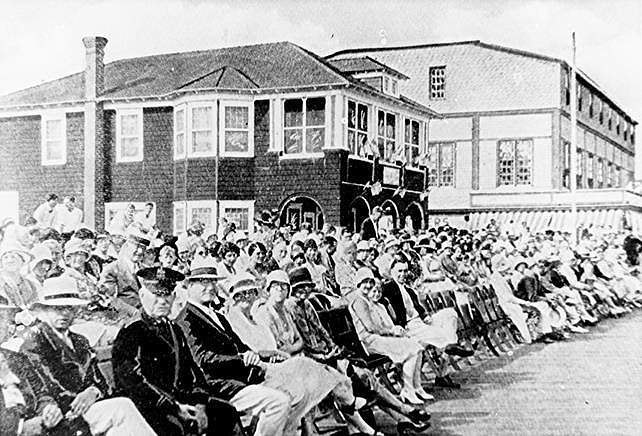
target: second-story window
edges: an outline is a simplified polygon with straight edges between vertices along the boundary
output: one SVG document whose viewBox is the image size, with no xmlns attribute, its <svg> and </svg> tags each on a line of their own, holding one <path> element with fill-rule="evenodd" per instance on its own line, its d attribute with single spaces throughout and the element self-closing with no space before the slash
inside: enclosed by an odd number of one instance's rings
<svg viewBox="0 0 642 436">
<path fill-rule="evenodd" d="M 564 97 L 566 106 L 570 105 L 570 75 L 568 71 L 564 71 L 563 80 Z"/>
<path fill-rule="evenodd" d="M 291 99 L 284 101 L 284 154 L 298 154 L 321 153 L 325 142 L 325 98 L 319 98 Z"/>
<path fill-rule="evenodd" d="M 589 93 L 588 98 L 588 103 L 589 117 L 592 118 L 593 118 L 594 114 L 594 98 L 593 94 Z"/>
<path fill-rule="evenodd" d="M 42 143 L 41 156 L 41 161 L 42 165 L 60 165 L 66 163 L 66 114 L 63 112 L 53 114 L 45 113 L 42 117 L 41 127 L 42 131 L 41 139 Z"/>
<path fill-rule="evenodd" d="M 582 87 L 581 85 L 577 84 L 576 88 L 577 100 L 577 109 L 580 113 L 581 112 L 583 108 L 583 104 Z"/>
<path fill-rule="evenodd" d="M 406 155 L 406 159 L 410 166 L 418 167 L 420 163 L 420 148 L 421 128 L 421 124 L 419 121 L 406 118 L 405 120 L 404 137 L 404 144 Z"/>
<path fill-rule="evenodd" d="M 143 112 L 142 108 L 134 109 L 116 110 L 116 162 L 128 162 L 141 161 L 143 158 Z"/>
<path fill-rule="evenodd" d="M 589 188 L 593 188 L 594 186 L 594 155 L 589 153 L 587 156 L 586 165 L 586 187 Z"/>
<path fill-rule="evenodd" d="M 429 98 L 432 100 L 440 100 L 445 98 L 445 85 L 446 75 L 445 77 L 446 67 L 444 66 L 429 67 Z"/>
<path fill-rule="evenodd" d="M 603 124 L 604 118 L 603 107 L 603 103 L 601 99 L 599 98 L 597 98 L 596 106 L 597 106 L 598 119 L 600 124 Z"/>
<path fill-rule="evenodd" d="M 612 121 L 613 111 L 611 107 L 609 106 L 607 110 L 607 126 L 609 130 L 612 130 Z"/>
<path fill-rule="evenodd" d="M 377 135 L 379 154 L 385 161 L 390 162 L 394 161 L 397 147 L 396 136 L 396 123 L 397 117 L 395 114 L 386 112 L 382 110 L 378 110 L 378 115 L 377 120 L 378 126 L 377 131 Z"/>
<path fill-rule="evenodd" d="M 249 103 L 245 104 L 241 103 L 226 103 L 224 101 L 221 105 L 221 136 L 220 140 L 221 146 L 221 156 L 238 157 L 253 157 L 252 116 L 252 105 Z"/>
<path fill-rule="evenodd" d="M 528 185 L 532 183 L 532 167 L 533 145 L 532 139 L 522 139 L 518 140 L 502 140 L 498 141 L 497 162 L 497 182 L 498 186 L 507 185 Z"/>
<path fill-rule="evenodd" d="M 205 105 L 198 104 L 190 107 L 189 116 L 189 125 L 191 134 L 190 139 L 190 146 L 188 150 L 190 156 L 199 157 L 215 155 L 214 140 L 215 136 L 214 131 L 215 120 L 214 115 L 214 106 L 209 104 Z"/>
<path fill-rule="evenodd" d="M 454 186 L 455 164 L 455 143 L 451 142 L 444 143 L 432 143 L 427 146 L 427 156 L 426 163 L 428 176 L 427 181 L 428 186 L 439 187 Z"/>
<path fill-rule="evenodd" d="M 185 157 L 186 151 L 186 110 L 184 106 L 175 109 L 174 114 L 174 158 L 181 158 Z"/>
<path fill-rule="evenodd" d="M 352 154 L 362 157 L 366 157 L 373 152 L 366 147 L 368 140 L 368 106 L 363 104 L 352 101 L 348 101 L 348 118 L 347 122 L 348 142 L 348 148 Z"/>
</svg>

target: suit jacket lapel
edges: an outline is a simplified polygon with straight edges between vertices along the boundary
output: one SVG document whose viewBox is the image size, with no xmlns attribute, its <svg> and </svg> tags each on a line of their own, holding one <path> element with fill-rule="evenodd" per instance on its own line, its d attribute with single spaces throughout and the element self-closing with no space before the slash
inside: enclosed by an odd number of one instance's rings
<svg viewBox="0 0 642 436">
<path fill-rule="evenodd" d="M 212 317 L 207 314 L 200 308 L 193 304 L 189 302 L 187 304 L 187 310 L 189 311 L 206 323 L 211 327 L 216 329 L 220 333 L 227 335 L 227 332 L 220 326 L 223 325 L 219 317 L 220 325 L 210 318 Z M 217 316 L 216 314 L 213 315 Z"/>
</svg>

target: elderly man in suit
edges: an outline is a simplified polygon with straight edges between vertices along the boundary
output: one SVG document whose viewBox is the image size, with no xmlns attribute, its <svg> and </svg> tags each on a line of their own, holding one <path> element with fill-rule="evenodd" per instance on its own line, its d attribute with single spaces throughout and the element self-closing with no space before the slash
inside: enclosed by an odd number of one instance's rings
<svg viewBox="0 0 642 436">
<path fill-rule="evenodd" d="M 407 335 L 425 346 L 433 346 L 447 354 L 469 357 L 473 354 L 473 350 L 465 348 L 457 344 L 458 340 L 457 333 L 458 314 L 451 308 L 441 310 L 430 316 L 422 305 L 415 291 L 407 285 L 407 278 L 409 267 L 408 262 L 404 259 L 395 259 L 391 266 L 391 273 L 392 279 L 384 283 L 382 287 L 382 294 L 390 308 L 392 312 L 394 322 L 405 329 Z M 444 387 L 455 388 L 460 387 L 445 372 L 445 365 L 437 369 L 439 373 L 435 379 L 435 385 Z"/>
<path fill-rule="evenodd" d="M 74 319 L 77 308 L 86 305 L 86 301 L 79 297 L 76 282 L 69 278 L 58 277 L 46 280 L 41 291 L 41 300 L 32 309 L 40 321 L 27 332 L 20 351 L 37 360 L 49 373 L 63 392 L 55 398 L 65 412 L 65 417 L 71 420 L 81 416 L 88 424 L 92 434 L 104 434 L 109 436 L 124 435 L 153 435 L 155 434 L 130 399 L 121 397 L 110 397 L 110 389 L 102 373 L 98 367 L 95 355 L 86 338 L 69 330 Z"/>
<path fill-rule="evenodd" d="M 136 313 L 135 309 L 140 308 L 140 303 L 138 295 L 139 284 L 135 274 L 142 267 L 142 263 L 145 252 L 150 243 L 149 239 L 145 238 L 142 234 L 133 231 L 128 234 L 125 243 L 120 250 L 118 257 L 115 261 L 104 266 L 98 285 L 105 294 L 116 297 L 113 303 L 115 308 L 124 313 L 131 315 Z"/>
<path fill-rule="evenodd" d="M 239 421 L 238 413 L 231 404 L 216 397 L 216 387 L 209 386 L 203 373 L 194 360 L 186 338 L 179 325 L 168 319 L 173 301 L 176 283 L 184 280 L 184 274 L 165 267 L 142 268 L 137 274 L 142 285 L 139 291 L 141 305 L 140 316 L 122 329 L 115 340 L 112 355 L 114 375 L 117 390 L 131 398 L 151 425 L 159 434 L 177 436 L 192 433 L 214 436 L 237 434 Z"/>
<path fill-rule="evenodd" d="M 219 391 L 221 397 L 229 401 L 240 412 L 259 416 L 255 436 L 282 435 L 290 410 L 290 398 L 285 393 L 261 384 L 264 380 L 264 373 L 259 355 L 248 348 L 235 333 L 226 318 L 217 312 L 218 304 L 214 281 L 219 277 L 214 264 L 193 270 L 187 280 L 187 303 L 175 320 L 182 326 L 195 359 L 204 372 L 209 383 Z"/>
</svg>

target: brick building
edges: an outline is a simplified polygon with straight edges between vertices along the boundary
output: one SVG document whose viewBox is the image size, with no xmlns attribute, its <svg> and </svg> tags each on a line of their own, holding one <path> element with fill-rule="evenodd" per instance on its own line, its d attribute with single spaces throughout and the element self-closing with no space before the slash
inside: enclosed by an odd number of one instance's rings
<svg viewBox="0 0 642 436">
<path fill-rule="evenodd" d="M 578 224 L 632 225 L 637 232 L 642 231 L 642 198 L 628 188 L 634 178 L 635 154 L 635 121 L 583 72 L 577 74 L 577 96 L 570 96 L 570 66 L 562 60 L 476 41 L 399 47 L 343 50 L 327 57 L 330 62 L 352 63 L 365 58 L 402 72 L 410 78 L 399 83 L 400 92 L 442 114 L 442 118 L 431 120 L 427 163 L 427 185 L 431 187 L 428 206 L 430 216 L 448 216 L 451 222 L 462 222 L 465 216 L 473 227 L 483 226 L 492 218 L 505 222 L 525 222 L 533 230 L 548 226 L 571 230 L 569 180 L 570 158 L 570 98 L 577 98 L 578 117 L 577 130 L 577 184 Z"/>
<path fill-rule="evenodd" d="M 282 223 L 310 222 L 317 228 L 328 222 L 356 228 L 374 205 L 383 204 L 391 214 L 389 220 L 424 225 L 424 202 L 420 201 L 427 182 L 426 168 L 419 163 L 428 137 L 428 121 L 435 113 L 398 92 L 407 76 L 377 61 L 333 64 L 291 43 L 285 42 L 125 59 L 103 64 L 106 39 L 99 37 L 83 38 L 86 54 L 86 71 L 0 97 L 0 200 L 5 207 L 0 215 L 19 215 L 23 221 L 50 192 L 77 196 L 87 224 L 101 229 L 112 215 L 131 201 L 141 208 L 147 201 L 155 203 L 160 229 L 180 233 L 195 218 L 202 220 L 210 232 L 215 231 L 220 216 L 236 222 L 242 229 L 252 232 L 254 214 L 263 209 L 278 209 Z M 368 185 L 381 185 L 381 192 L 374 196 Z"/>
</svg>

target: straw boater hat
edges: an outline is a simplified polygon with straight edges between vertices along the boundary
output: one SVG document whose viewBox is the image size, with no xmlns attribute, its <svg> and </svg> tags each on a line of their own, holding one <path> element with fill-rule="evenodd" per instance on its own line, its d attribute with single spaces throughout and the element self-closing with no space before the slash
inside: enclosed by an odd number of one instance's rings
<svg viewBox="0 0 642 436">
<path fill-rule="evenodd" d="M 190 268 L 190 272 L 186 279 L 191 280 L 207 279 L 214 280 L 223 278 L 218 274 L 216 267 L 216 263 L 213 258 L 209 257 L 207 258 L 197 258 L 191 263 Z"/>
<path fill-rule="evenodd" d="M 42 288 L 39 293 L 40 294 L 40 298 L 36 305 L 57 307 L 64 306 L 86 306 L 90 301 L 81 298 L 79 294 L 77 282 L 73 279 L 69 277 L 62 277 L 47 278 L 44 282 Z"/>
</svg>

